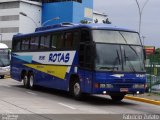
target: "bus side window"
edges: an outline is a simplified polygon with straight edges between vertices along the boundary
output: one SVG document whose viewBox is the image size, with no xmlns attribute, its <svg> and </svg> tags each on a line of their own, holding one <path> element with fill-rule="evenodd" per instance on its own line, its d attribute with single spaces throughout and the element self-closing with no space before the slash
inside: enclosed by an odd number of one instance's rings
<svg viewBox="0 0 160 120">
<path fill-rule="evenodd" d="M 79 42 L 89 42 L 90 40 L 90 35 L 88 30 L 82 30 L 81 33 L 81 41 Z"/>
<path fill-rule="evenodd" d="M 39 37 L 32 37 L 30 41 L 30 48 L 31 50 L 35 50 L 38 49 L 39 45 Z"/>
<path fill-rule="evenodd" d="M 73 31 L 73 49 L 77 49 L 80 41 L 80 32 L 79 31 L 75 31 L 74 33 Z"/>
<path fill-rule="evenodd" d="M 22 50 L 28 50 L 29 48 L 29 38 L 26 38 L 22 40 L 22 47 L 21 45 Z"/>
<path fill-rule="evenodd" d="M 55 48 L 54 49 L 56 48 L 57 36 L 54 34 L 52 34 L 51 37 L 51 48 Z"/>
<path fill-rule="evenodd" d="M 22 50 L 21 49 L 21 40 L 19 39 L 15 40 L 14 41 L 13 46 L 13 50 L 16 51 Z"/>
<path fill-rule="evenodd" d="M 56 44 L 57 48 L 57 49 L 61 49 L 64 48 L 64 44 L 63 33 L 55 35 L 58 37 L 56 37 L 57 45 Z"/>
<path fill-rule="evenodd" d="M 46 49 L 50 48 L 50 35 L 46 35 L 48 36 L 41 36 L 40 43 L 40 49 Z"/>
<path fill-rule="evenodd" d="M 73 34 L 70 32 L 66 33 L 65 34 L 65 48 L 70 49 L 72 48 L 73 40 Z"/>
</svg>

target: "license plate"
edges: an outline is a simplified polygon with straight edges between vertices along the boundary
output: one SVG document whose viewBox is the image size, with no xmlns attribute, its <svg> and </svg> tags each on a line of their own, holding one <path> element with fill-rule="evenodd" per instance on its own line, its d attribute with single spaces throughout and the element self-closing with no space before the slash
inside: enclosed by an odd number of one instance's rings
<svg viewBox="0 0 160 120">
<path fill-rule="evenodd" d="M 128 92 L 128 88 L 120 88 L 120 92 Z"/>
</svg>

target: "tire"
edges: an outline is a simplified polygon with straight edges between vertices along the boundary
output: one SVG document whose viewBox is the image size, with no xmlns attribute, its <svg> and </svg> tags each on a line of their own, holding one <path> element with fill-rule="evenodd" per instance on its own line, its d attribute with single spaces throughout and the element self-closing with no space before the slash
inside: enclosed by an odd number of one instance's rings
<svg viewBox="0 0 160 120">
<path fill-rule="evenodd" d="M 125 95 L 123 94 L 121 95 L 110 95 L 113 101 L 115 102 L 119 102 L 123 99 Z"/>
<path fill-rule="evenodd" d="M 29 87 L 30 89 L 34 89 L 35 88 L 34 81 L 34 76 L 35 75 L 31 74 L 29 76 Z"/>
<path fill-rule="evenodd" d="M 0 75 L 0 79 L 4 79 L 4 75 Z"/>
<path fill-rule="evenodd" d="M 82 97 L 81 89 L 80 82 L 78 80 L 74 80 L 71 85 L 70 88 L 71 88 L 70 91 L 71 94 L 75 99 L 80 100 Z"/>
<path fill-rule="evenodd" d="M 25 74 L 22 79 L 23 85 L 25 88 L 29 88 L 29 82 L 27 74 Z"/>
</svg>

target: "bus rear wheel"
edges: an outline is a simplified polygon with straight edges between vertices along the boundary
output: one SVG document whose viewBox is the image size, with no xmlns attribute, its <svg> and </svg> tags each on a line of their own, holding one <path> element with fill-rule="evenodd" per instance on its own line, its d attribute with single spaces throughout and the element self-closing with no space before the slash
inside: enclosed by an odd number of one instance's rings
<svg viewBox="0 0 160 120">
<path fill-rule="evenodd" d="M 119 95 L 110 95 L 113 101 L 115 102 L 119 102 L 123 99 L 125 95 L 123 94 Z"/>
<path fill-rule="evenodd" d="M 34 81 L 34 76 L 35 75 L 31 74 L 29 76 L 29 87 L 30 89 L 34 89 L 35 88 Z"/>
<path fill-rule="evenodd" d="M 28 88 L 29 86 L 29 82 L 27 74 L 25 74 L 22 79 L 23 84 L 25 88 Z"/>
<path fill-rule="evenodd" d="M 78 80 L 74 80 L 71 85 L 70 90 L 71 95 L 76 99 L 79 99 L 77 100 L 81 99 L 82 96 L 80 82 Z"/>
</svg>

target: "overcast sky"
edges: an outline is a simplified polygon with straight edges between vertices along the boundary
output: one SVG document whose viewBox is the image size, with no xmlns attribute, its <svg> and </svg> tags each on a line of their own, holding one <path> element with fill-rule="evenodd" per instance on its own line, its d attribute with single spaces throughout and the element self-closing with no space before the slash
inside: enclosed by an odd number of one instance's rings
<svg viewBox="0 0 160 120">
<path fill-rule="evenodd" d="M 113 25 L 127 28 L 132 29 L 138 31 L 139 18 L 138 9 L 135 0 L 94 0 L 94 10 L 95 10 L 99 12 L 106 13 L 108 16 Z M 143 11 L 142 18 L 141 35 L 144 36 L 145 36 L 144 43 L 146 45 L 153 45 L 160 48 L 160 0 L 149 0 L 148 4 L 145 7 Z M 141 8 L 142 6 L 146 0 L 139 0 L 140 2 Z"/>
</svg>

